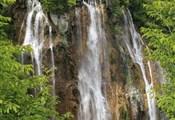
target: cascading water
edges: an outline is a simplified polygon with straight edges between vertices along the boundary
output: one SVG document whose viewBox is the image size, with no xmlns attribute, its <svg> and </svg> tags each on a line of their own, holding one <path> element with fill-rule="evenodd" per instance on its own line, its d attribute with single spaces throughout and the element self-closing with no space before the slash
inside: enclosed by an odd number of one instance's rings
<svg viewBox="0 0 175 120">
<path fill-rule="evenodd" d="M 78 88 L 80 92 L 80 105 L 78 119 L 81 120 L 109 120 L 111 119 L 109 111 L 107 99 L 102 91 L 102 84 L 104 81 L 102 77 L 102 68 L 100 60 L 101 54 L 104 50 L 101 44 L 106 40 L 104 32 L 102 25 L 102 21 L 101 18 L 104 14 L 100 14 L 101 8 L 97 6 L 97 5 L 96 1 L 91 1 L 91 0 L 87 2 L 89 3 L 83 2 L 87 8 L 89 13 L 90 19 L 90 24 L 88 34 L 88 39 L 86 44 L 87 46 L 87 50 L 85 55 L 84 55 L 79 68 L 78 76 L 79 80 L 78 84 Z"/>
<path fill-rule="evenodd" d="M 26 32 L 24 41 L 23 45 L 31 45 L 31 46 L 33 50 L 31 57 L 32 55 L 32 57 L 35 61 L 37 69 L 36 68 L 36 73 L 37 75 L 41 75 L 41 57 L 43 45 L 44 39 L 44 28 L 45 16 L 44 16 L 40 2 L 39 2 L 36 0 L 30 1 L 32 0 L 28 0 L 28 10 L 29 12 L 27 17 Z M 33 16 L 35 15 L 34 26 L 33 23 Z"/>
<path fill-rule="evenodd" d="M 146 73 L 145 66 L 144 68 L 143 55 L 142 47 L 144 44 L 139 34 L 139 33 L 136 32 L 133 22 L 132 17 L 128 9 L 126 12 L 126 15 L 124 12 L 124 20 L 125 24 L 124 31 L 125 32 L 123 37 L 126 44 L 128 50 L 133 61 L 139 65 L 142 73 L 143 78 L 145 85 L 146 92 L 148 105 L 149 117 L 150 120 L 157 120 L 156 115 L 156 101 L 154 97 L 155 97 L 154 93 L 150 94 L 150 92 L 153 87 L 153 80 L 151 68 L 150 62 L 148 61 L 149 72 L 150 76 L 150 83 L 149 80 L 147 78 Z"/>
<path fill-rule="evenodd" d="M 52 29 L 50 25 L 49 28 L 49 41 L 51 53 L 51 62 L 52 72 L 52 76 L 54 77 L 51 78 L 52 86 L 52 95 L 55 96 L 55 66 L 54 57 L 53 46 L 52 33 Z"/>
<path fill-rule="evenodd" d="M 52 94 L 55 95 L 54 88 L 55 90 L 55 77 L 54 70 L 55 66 L 54 61 L 53 44 L 52 37 L 52 29 L 48 22 L 47 17 L 44 15 L 41 4 L 40 3 L 38 0 L 28 0 L 27 2 L 28 12 L 26 25 L 26 29 L 25 38 L 23 44 L 24 45 L 29 45 L 31 46 L 33 50 L 31 53 L 32 61 L 35 68 L 35 71 L 36 75 L 41 75 L 42 73 L 41 67 L 42 65 L 42 52 L 45 40 L 44 37 L 44 33 L 46 28 L 50 29 L 49 30 L 49 47 L 51 51 L 51 65 L 53 69 L 52 70 L 53 78 L 51 79 L 52 85 Z M 24 55 L 23 56 L 24 58 Z M 22 59 L 23 61 L 23 58 Z"/>
</svg>

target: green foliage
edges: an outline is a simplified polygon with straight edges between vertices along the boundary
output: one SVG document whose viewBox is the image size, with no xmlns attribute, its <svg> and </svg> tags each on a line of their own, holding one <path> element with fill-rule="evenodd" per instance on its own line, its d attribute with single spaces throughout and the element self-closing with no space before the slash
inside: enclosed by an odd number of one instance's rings
<svg viewBox="0 0 175 120">
<path fill-rule="evenodd" d="M 112 0 L 111 3 L 112 1 L 110 8 L 109 7 L 110 10 L 108 14 L 109 14 L 111 24 L 110 25 L 111 30 L 115 33 L 114 34 L 120 33 L 118 32 L 121 31 L 120 24 L 119 26 L 120 22 L 120 19 L 122 15 L 122 11 L 125 5 L 126 6 L 127 6 L 129 1 L 128 0 L 122 1 L 124 0 Z"/>
<path fill-rule="evenodd" d="M 12 4 L 17 0 L 2 0 L 0 1 L 0 5 L 2 5 L 4 7 L 8 7 L 8 5 Z"/>
<path fill-rule="evenodd" d="M 28 118 L 35 119 L 40 118 L 44 120 L 49 118 L 53 115 L 56 114 L 53 109 L 55 104 L 54 99 L 50 94 L 49 92 L 49 88 L 47 86 L 47 79 L 49 79 L 45 76 L 39 76 L 29 77 L 34 73 L 33 69 L 31 65 L 21 65 L 16 59 L 21 52 L 23 48 L 19 46 L 14 46 L 11 42 L 7 41 L 1 39 L 0 44 L 0 118 L 4 120 L 24 120 Z M 29 89 L 35 89 L 40 87 L 44 88 L 38 92 L 36 96 L 34 96 L 31 94 L 27 94 Z"/>
<path fill-rule="evenodd" d="M 129 6 L 128 4 L 129 9 L 131 12 L 135 22 L 138 27 L 139 25 L 139 27 L 144 25 L 148 18 L 147 17 L 145 9 L 141 6 L 148 1 L 150 0 L 129 0 Z"/>
<path fill-rule="evenodd" d="M 117 17 L 121 12 L 121 9 L 119 9 L 120 7 L 120 1 L 118 0 L 113 0 L 112 3 L 112 11 L 111 11 L 113 16 Z"/>
<path fill-rule="evenodd" d="M 174 120 L 175 118 L 175 108 L 174 110 L 175 106 L 175 91 L 174 93 L 175 89 L 175 82 L 173 81 L 169 83 L 167 83 L 161 86 L 157 86 L 156 89 L 157 93 L 159 91 L 160 93 L 160 89 L 163 93 L 163 95 L 161 94 L 157 94 L 158 99 L 157 103 L 159 104 L 157 104 L 160 109 L 164 112 L 166 113 L 166 115 L 171 119 L 169 120 Z"/>
<path fill-rule="evenodd" d="M 11 21 L 11 18 L 2 16 L 1 14 L 0 16 L 0 26 L 7 25 L 7 23 Z"/>
<path fill-rule="evenodd" d="M 2 29 L 3 26 L 9 24 L 7 23 L 11 21 L 11 18 L 10 17 L 6 17 L 1 15 L 2 11 L 2 8 L 4 8 L 8 7 L 8 5 L 12 4 L 16 1 L 14 0 L 1 0 L 0 3 L 0 4 L 2 7 L 0 9 L 0 35 L 1 39 L 3 35 L 4 38 L 3 29 L 2 31 L 3 27 Z"/>
<path fill-rule="evenodd" d="M 67 3 L 69 7 L 72 7 L 76 5 L 76 0 L 68 0 Z"/>
<path fill-rule="evenodd" d="M 55 13 L 60 13 L 69 9 L 75 6 L 76 4 L 76 0 L 41 0 L 42 5 L 45 11 Z"/>
<path fill-rule="evenodd" d="M 175 119 L 175 92 L 175 63 L 175 13 L 175 0 L 155 0 L 153 1 L 143 5 L 146 10 L 147 15 L 154 21 L 147 23 L 148 27 L 146 28 L 142 28 L 142 32 L 144 33 L 144 37 L 149 40 L 149 45 L 151 49 L 148 50 L 150 55 L 152 55 L 148 57 L 153 60 L 159 61 L 161 65 L 167 73 L 167 82 L 163 86 L 159 86 L 156 90 L 157 92 L 158 106 L 162 111 L 166 112 L 167 116 L 172 120 Z M 162 94 L 159 93 L 160 89 L 162 92 Z"/>
<path fill-rule="evenodd" d="M 113 0 L 112 2 L 112 6 L 111 6 L 112 8 L 111 13 L 112 11 L 112 16 L 119 18 L 122 13 L 122 9 L 124 9 L 124 7 L 127 7 L 129 3 L 129 0 Z"/>
</svg>

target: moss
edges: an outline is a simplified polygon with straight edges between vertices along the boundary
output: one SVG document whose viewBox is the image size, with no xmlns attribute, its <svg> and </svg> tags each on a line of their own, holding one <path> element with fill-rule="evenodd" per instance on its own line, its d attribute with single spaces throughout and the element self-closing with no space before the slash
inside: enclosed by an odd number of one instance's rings
<svg viewBox="0 0 175 120">
<path fill-rule="evenodd" d="M 129 116 L 129 113 L 123 108 L 125 107 L 121 107 L 119 110 L 120 114 L 120 120 L 131 120 Z"/>
</svg>

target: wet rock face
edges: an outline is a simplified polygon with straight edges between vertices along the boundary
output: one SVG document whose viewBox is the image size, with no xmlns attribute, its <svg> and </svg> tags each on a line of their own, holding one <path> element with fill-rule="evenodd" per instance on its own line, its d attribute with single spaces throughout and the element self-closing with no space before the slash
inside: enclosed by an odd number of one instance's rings
<svg viewBox="0 0 175 120">
<path fill-rule="evenodd" d="M 144 111 L 143 106 L 144 108 L 142 101 L 143 103 L 143 99 L 142 96 L 140 92 L 134 88 L 130 88 L 129 91 L 130 102 L 131 104 L 132 118 L 137 120 L 145 118 L 142 116 L 144 115 Z"/>
<path fill-rule="evenodd" d="M 60 113 L 71 112 L 74 116 L 74 120 L 77 120 L 78 109 L 79 107 L 80 97 L 79 92 L 77 87 L 78 83 L 78 66 L 81 61 L 81 56 L 85 53 L 87 48 L 86 44 L 87 40 L 89 24 L 89 15 L 86 6 L 82 6 L 77 8 L 62 15 L 58 15 L 49 13 L 48 15 L 49 21 L 53 28 L 53 35 L 54 49 L 53 47 L 55 64 L 56 68 L 55 73 L 56 85 L 55 92 L 59 97 L 60 104 L 56 108 Z M 122 35 L 122 31 L 116 34 L 114 34 L 109 26 L 113 22 L 110 22 L 106 12 L 105 13 L 105 29 L 108 47 L 107 48 L 108 52 L 109 64 L 109 73 L 104 72 L 107 70 L 102 70 L 103 74 L 103 79 L 108 79 L 103 87 L 106 88 L 106 91 L 110 108 L 110 112 L 112 113 L 112 120 L 147 120 L 147 105 L 146 101 L 144 84 L 142 76 L 140 69 L 137 64 L 134 64 L 129 56 L 127 49 L 123 41 Z M 21 7 L 18 3 L 16 8 L 15 6 L 14 13 L 15 39 L 20 45 L 23 41 L 25 32 L 25 24 L 22 26 L 23 20 L 26 20 L 26 7 Z M 46 46 L 43 51 L 43 64 L 47 67 L 51 68 L 50 59 L 50 49 Z M 78 37 L 80 33 L 83 37 Z M 45 39 L 49 39 L 48 38 L 47 34 Z M 105 62 L 101 61 L 101 65 Z M 156 71 L 153 75 L 155 76 Z"/>
</svg>

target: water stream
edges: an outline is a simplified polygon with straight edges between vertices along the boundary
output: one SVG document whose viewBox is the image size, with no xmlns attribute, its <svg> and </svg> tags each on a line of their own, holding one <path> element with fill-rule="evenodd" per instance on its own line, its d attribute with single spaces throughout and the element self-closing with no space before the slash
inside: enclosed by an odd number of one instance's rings
<svg viewBox="0 0 175 120">
<path fill-rule="evenodd" d="M 45 39 L 45 32 L 47 28 L 49 32 L 49 43 L 49 47 L 51 51 L 51 61 L 52 73 L 53 77 L 51 78 L 52 86 L 52 94 L 55 95 L 55 70 L 54 72 L 55 65 L 54 60 L 53 45 L 52 34 L 52 30 L 51 26 L 50 26 L 47 18 L 43 12 L 41 4 L 38 0 L 28 0 L 27 3 L 27 9 L 28 11 L 27 15 L 26 28 L 25 36 L 24 40 L 23 45 L 29 45 L 31 46 L 33 50 L 31 53 L 32 62 L 34 66 L 36 75 L 41 75 L 42 73 L 42 53 L 44 45 Z M 22 56 L 22 62 L 24 59 L 24 53 Z"/>
<path fill-rule="evenodd" d="M 53 41 L 52 37 L 53 39 L 52 32 L 52 28 L 53 27 L 49 26 L 49 41 L 50 47 L 49 45 L 51 52 L 51 64 L 52 70 L 51 68 L 52 76 L 51 80 L 52 84 L 52 95 L 55 96 L 55 65 L 54 56 L 53 45 Z"/>
<path fill-rule="evenodd" d="M 146 75 L 146 71 L 143 59 L 144 55 L 143 50 L 142 51 L 143 47 L 144 44 L 139 34 L 139 33 L 136 32 L 133 22 L 132 17 L 129 10 L 127 10 L 125 14 L 124 12 L 124 19 L 125 25 L 124 32 L 124 40 L 125 42 L 130 55 L 133 61 L 133 62 L 137 63 L 140 67 L 143 78 L 145 85 L 145 91 L 146 91 L 148 107 L 149 117 L 150 120 L 157 120 L 156 115 L 156 104 L 155 95 L 154 93 L 150 94 L 150 92 L 153 87 L 153 80 L 151 66 L 149 60 L 147 63 L 149 69 L 149 73 L 150 81 Z"/>
<path fill-rule="evenodd" d="M 30 1 L 32 0 L 28 0 L 28 13 L 26 27 L 26 31 L 25 38 L 23 44 L 24 45 L 29 45 L 31 46 L 33 50 L 31 54 L 32 58 L 35 60 L 36 66 L 36 73 L 37 75 L 41 75 L 42 74 L 41 69 L 42 58 L 41 57 L 43 45 L 44 39 L 44 22 L 46 22 L 46 18 L 43 13 L 41 3 L 36 0 Z M 35 19 L 34 17 L 35 15 Z"/>
<path fill-rule="evenodd" d="M 79 81 L 78 83 L 78 87 L 80 92 L 80 96 L 81 98 L 79 112 L 78 119 L 81 120 L 110 120 L 110 116 L 107 99 L 102 91 L 102 84 L 104 81 L 102 77 L 102 72 L 101 68 L 102 68 L 100 61 L 100 57 L 102 50 L 103 52 L 103 47 L 101 47 L 102 41 L 106 40 L 103 28 L 102 27 L 102 21 L 101 19 L 103 15 L 101 13 L 101 7 L 97 6 L 97 5 L 96 1 L 91 1 L 91 0 L 87 2 L 89 3 L 84 2 L 84 4 L 87 8 L 89 13 L 90 21 L 90 23 L 88 33 L 88 39 L 86 44 L 87 46 L 87 50 L 81 63 L 78 74 Z"/>
</svg>

